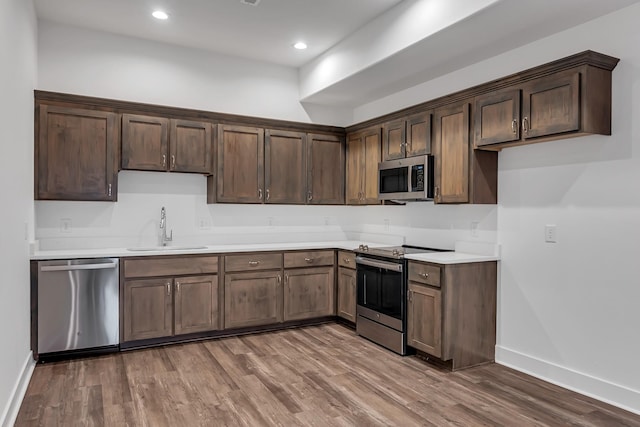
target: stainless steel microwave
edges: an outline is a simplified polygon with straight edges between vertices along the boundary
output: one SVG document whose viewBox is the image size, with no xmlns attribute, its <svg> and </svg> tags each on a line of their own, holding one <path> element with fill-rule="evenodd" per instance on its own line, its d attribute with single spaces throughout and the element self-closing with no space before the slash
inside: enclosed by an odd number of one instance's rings
<svg viewBox="0 0 640 427">
<path fill-rule="evenodd" d="M 433 200 L 434 190 L 434 158 L 430 155 L 425 155 L 396 160 L 380 162 L 378 166 L 379 192 L 378 200 Z"/>
</svg>

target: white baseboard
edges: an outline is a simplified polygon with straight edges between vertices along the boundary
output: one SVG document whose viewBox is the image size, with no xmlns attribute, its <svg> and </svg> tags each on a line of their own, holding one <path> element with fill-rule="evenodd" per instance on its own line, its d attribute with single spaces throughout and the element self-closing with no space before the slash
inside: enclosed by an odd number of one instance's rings
<svg viewBox="0 0 640 427">
<path fill-rule="evenodd" d="M 14 425 L 22 402 L 24 397 L 36 364 L 30 351 L 28 354 L 19 376 L 13 389 L 10 397 L 0 419 L 0 426 L 5 427 L 10 427 Z"/>
<path fill-rule="evenodd" d="M 604 402 L 636 414 L 640 415 L 640 391 L 620 385 L 540 359 L 500 346 L 496 346 L 496 363 L 512 368 L 551 383 Z"/>
</svg>

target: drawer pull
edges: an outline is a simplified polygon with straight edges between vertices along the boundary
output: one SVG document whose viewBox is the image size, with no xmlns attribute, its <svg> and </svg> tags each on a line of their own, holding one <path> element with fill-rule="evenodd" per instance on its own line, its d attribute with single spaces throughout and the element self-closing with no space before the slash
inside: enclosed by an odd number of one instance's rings
<svg viewBox="0 0 640 427">
<path fill-rule="evenodd" d="M 260 263 L 260 261 L 249 261 L 249 266 L 258 266 Z"/>
<path fill-rule="evenodd" d="M 313 258 L 304 258 L 304 259 L 307 263 L 311 263 L 313 262 Z"/>
<path fill-rule="evenodd" d="M 343 261 L 348 264 L 349 262 L 350 264 L 350 259 L 348 258 L 343 258 Z"/>
<path fill-rule="evenodd" d="M 428 279 L 429 274 L 427 273 L 421 273 L 421 276 L 426 279 L 427 277 Z"/>
</svg>

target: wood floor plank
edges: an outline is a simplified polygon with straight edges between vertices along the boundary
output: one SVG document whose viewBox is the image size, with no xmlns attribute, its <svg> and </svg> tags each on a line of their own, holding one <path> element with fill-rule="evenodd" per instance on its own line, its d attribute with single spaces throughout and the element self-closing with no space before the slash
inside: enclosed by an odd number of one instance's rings
<svg viewBox="0 0 640 427">
<path fill-rule="evenodd" d="M 341 325 L 329 323 L 317 326 L 125 352 L 97 357 L 37 365 L 18 414 L 16 426 L 275 426 L 505 426 L 530 427 L 561 426 L 602 427 L 640 427 L 639 416 L 496 364 L 485 365 L 453 373 L 430 365 L 415 357 L 401 357 L 356 335 L 354 331 Z"/>
</svg>

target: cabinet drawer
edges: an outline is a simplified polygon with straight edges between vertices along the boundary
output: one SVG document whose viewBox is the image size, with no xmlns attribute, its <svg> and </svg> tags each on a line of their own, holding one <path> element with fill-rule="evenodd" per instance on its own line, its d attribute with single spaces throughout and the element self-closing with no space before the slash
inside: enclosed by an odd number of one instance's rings
<svg viewBox="0 0 640 427">
<path fill-rule="evenodd" d="M 440 267 L 432 265 L 419 263 L 415 262 L 410 262 L 408 270 L 408 280 L 436 287 L 440 287 L 441 279 L 441 274 Z"/>
<path fill-rule="evenodd" d="M 177 257 L 164 256 L 156 258 L 142 259 L 124 259 L 124 278 L 141 277 L 152 277 L 203 274 L 213 274 L 218 272 L 218 256 L 201 256 Z"/>
<path fill-rule="evenodd" d="M 225 257 L 225 271 L 229 272 L 234 271 L 242 272 L 254 270 L 259 270 L 278 269 L 282 268 L 282 253 L 256 253 L 254 254 L 230 255 Z"/>
<path fill-rule="evenodd" d="M 351 268 L 349 269 L 354 269 L 356 268 L 355 259 L 355 253 L 346 251 L 339 251 L 338 254 L 338 265 L 342 267 Z"/>
<path fill-rule="evenodd" d="M 308 267 L 325 266 L 334 265 L 334 251 L 330 250 L 325 251 L 310 251 L 286 253 L 284 255 L 284 268 Z"/>
</svg>

